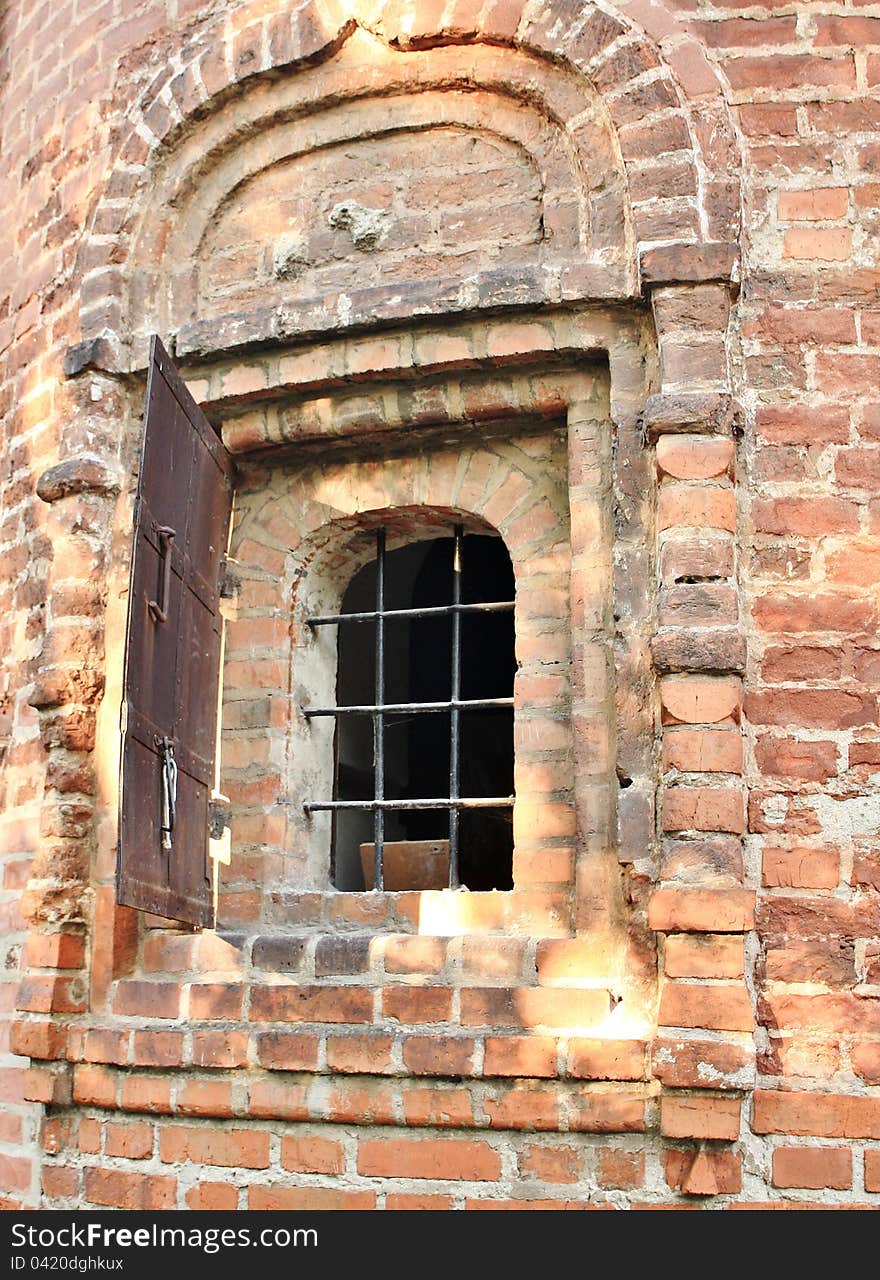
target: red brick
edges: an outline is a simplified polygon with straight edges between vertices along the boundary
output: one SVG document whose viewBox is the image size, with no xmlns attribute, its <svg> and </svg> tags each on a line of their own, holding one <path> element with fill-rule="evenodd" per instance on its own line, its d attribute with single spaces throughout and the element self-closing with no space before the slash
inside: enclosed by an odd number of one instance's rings
<svg viewBox="0 0 880 1280">
<path fill-rule="evenodd" d="M 574 1038 L 569 1041 L 567 1074 L 575 1078 L 628 1081 L 642 1079 L 645 1073 L 646 1044 L 641 1040 L 610 1040 Z"/>
<path fill-rule="evenodd" d="M 603 1133 L 616 1132 L 643 1132 L 646 1127 L 645 1099 L 638 1094 L 622 1092 L 603 1093 L 586 1089 L 568 1097 L 568 1123 L 570 1131 Z"/>
<path fill-rule="evenodd" d="M 235 1211 L 238 1207 L 238 1200 L 239 1192 L 238 1187 L 223 1183 L 201 1181 L 186 1193 L 186 1200 L 187 1208 L 194 1211 Z"/>
<path fill-rule="evenodd" d="M 815 940 L 805 940 L 787 938 L 775 945 L 768 938 L 765 951 L 765 973 L 768 981 L 821 983 L 827 986 L 847 988 L 856 982 L 854 949 L 853 944 L 833 936 L 827 939 Z"/>
<path fill-rule="evenodd" d="M 661 1025 L 739 1031 L 752 1031 L 754 1024 L 754 1018 L 748 993 L 743 984 L 711 984 L 667 982 L 664 986 L 658 1018 Z"/>
<path fill-rule="evenodd" d="M 475 1042 L 472 1038 L 457 1036 L 416 1036 L 410 1035 L 403 1040 L 403 1062 L 407 1070 L 415 1075 L 444 1076 L 465 1076 L 472 1073 L 475 1048 Z"/>
<path fill-rule="evenodd" d="M 702 527 L 734 531 L 736 527 L 736 513 L 735 496 L 732 490 L 713 486 L 700 486 L 684 484 L 668 484 L 661 487 L 658 511 L 658 531 L 676 527 Z"/>
<path fill-rule="evenodd" d="M 874 627 L 878 614 L 877 606 L 872 602 L 855 600 L 842 593 L 813 592 L 809 595 L 794 593 L 783 595 L 764 595 L 755 600 L 753 611 L 756 622 L 761 629 L 769 632 L 868 631 Z"/>
<path fill-rule="evenodd" d="M 829 690 L 768 689 L 751 692 L 746 700 L 746 713 L 752 724 L 760 724 L 825 729 L 844 729 L 856 726 L 878 723 L 877 697 L 848 692 L 839 689 Z"/>
<path fill-rule="evenodd" d="M 880 1150 L 874 1150 L 866 1149 L 864 1156 L 864 1182 L 865 1190 L 869 1192 L 880 1192 Z"/>
<path fill-rule="evenodd" d="M 728 1090 L 742 1086 L 745 1080 L 750 1082 L 754 1072 L 754 1051 L 739 1044 L 717 1039 L 708 1040 L 688 1038 L 660 1037 L 652 1045 L 652 1072 L 666 1087 Z"/>
<path fill-rule="evenodd" d="M 824 782 L 838 773 L 838 745 L 830 741 L 802 741 L 792 737 L 779 737 L 769 734 L 758 737 L 755 744 L 756 763 L 764 776 L 819 782 Z"/>
<path fill-rule="evenodd" d="M 638 1188 L 644 1184 L 645 1170 L 645 1154 L 641 1152 L 627 1151 L 616 1148 L 600 1148 L 597 1153 L 597 1179 L 599 1186 L 605 1189 L 630 1190 Z"/>
<path fill-rule="evenodd" d="M 843 657 L 841 649 L 805 645 L 796 647 L 768 647 L 761 663 L 761 672 L 764 680 L 769 683 L 796 681 L 836 680 L 841 676 Z"/>
<path fill-rule="evenodd" d="M 172 1082 L 170 1078 L 142 1073 L 135 1076 L 122 1078 L 120 1092 L 120 1104 L 123 1110 L 142 1111 L 161 1114 L 166 1114 L 172 1111 L 171 1095 L 172 1091 Z"/>
<path fill-rule="evenodd" d="M 324 1113 L 327 1119 L 339 1123 L 368 1124 L 392 1124 L 398 1121 L 398 1088 L 377 1079 L 364 1078 L 354 1081 L 339 1076 L 334 1081 L 324 1106 Z"/>
<path fill-rule="evenodd" d="M 233 1020 L 241 1018 L 244 989 L 241 985 L 231 984 L 194 983 L 190 988 L 189 1015 L 192 1020 Z"/>
<path fill-rule="evenodd" d="M 762 855 L 762 882 L 766 887 L 835 888 L 840 880 L 839 856 L 836 850 L 824 848 L 813 849 L 797 847 L 792 849 L 766 847 Z"/>
<path fill-rule="evenodd" d="M 854 502 L 835 497 L 799 497 L 791 498 L 757 499 L 752 505 L 752 519 L 758 532 L 782 535 L 793 534 L 808 537 L 817 537 L 832 533 L 851 532 L 859 528 L 858 510 Z"/>
<path fill-rule="evenodd" d="M 257 1050 L 260 1063 L 266 1068 L 278 1070 L 303 1071 L 315 1070 L 317 1066 L 319 1041 L 317 1036 L 309 1033 L 291 1032 L 274 1032 L 259 1035 L 257 1042 Z"/>
<path fill-rule="evenodd" d="M 412 973 L 435 974 L 441 971 L 445 963 L 447 942 L 443 938 L 420 937 L 415 935 L 388 939 L 385 946 L 384 957 L 384 965 L 386 973 Z"/>
<path fill-rule="evenodd" d="M 874 1042 L 863 1042 L 852 1045 L 851 1056 L 853 1068 L 856 1073 L 867 1085 L 880 1085 L 880 1043 Z"/>
<path fill-rule="evenodd" d="M 118 1031 L 102 1028 L 92 1028 L 85 1033 L 81 1056 L 85 1061 L 92 1062 L 113 1063 L 119 1065 L 127 1065 L 131 1060 L 132 1045 L 134 1037 L 131 1031 Z M 180 1033 L 170 1033 L 154 1032 L 161 1039 L 166 1034 L 179 1038 Z"/>
<path fill-rule="evenodd" d="M 181 1114 L 212 1117 L 233 1115 L 232 1088 L 230 1081 L 216 1080 L 202 1080 L 189 1078 L 179 1087 L 177 1097 L 177 1109 Z"/>
<path fill-rule="evenodd" d="M 850 1149 L 838 1147 L 793 1146 L 776 1148 L 773 1153 L 772 1164 L 772 1185 L 779 1188 L 833 1189 L 846 1190 L 852 1186 L 852 1153 Z"/>
<path fill-rule="evenodd" d="M 833 16 L 817 15 L 816 20 L 816 33 L 812 41 L 816 47 L 841 46 L 862 50 L 869 46 L 880 46 L 880 19 L 874 17 L 847 15 L 845 16 Z"/>
<path fill-rule="evenodd" d="M 359 1144 L 357 1168 L 360 1175 L 376 1177 L 447 1179 L 471 1181 L 496 1181 L 501 1175 L 500 1154 L 485 1141 L 474 1139 L 446 1138 L 390 1138 L 372 1139 L 362 1137 Z"/>
<path fill-rule="evenodd" d="M 405 1124 L 413 1126 L 472 1128 L 475 1122 L 472 1096 L 467 1088 L 429 1087 L 422 1088 L 406 1087 L 402 1091 Z"/>
<path fill-rule="evenodd" d="M 875 1008 L 876 1001 L 863 999 L 848 992 L 838 992 L 831 994 L 801 995 L 797 994 L 766 994 L 761 999 L 761 1019 L 771 1018 L 773 1026 L 778 1028 L 801 1027 L 817 1032 L 863 1034 L 869 1036 L 880 1034 L 880 1009 Z"/>
<path fill-rule="evenodd" d="M 176 1163 L 188 1160 L 197 1163 L 234 1168 L 268 1169 L 270 1136 L 266 1130 L 180 1126 L 165 1127 L 160 1133 L 159 1148 L 160 1158 L 163 1163 Z"/>
<path fill-rule="evenodd" d="M 554 1038 L 537 1036 L 487 1036 L 485 1040 L 483 1072 L 484 1076 L 535 1077 L 554 1077 L 557 1072 L 557 1042 Z"/>
<path fill-rule="evenodd" d="M 880 1098 L 816 1092 L 756 1090 L 754 1097 L 753 1126 L 756 1133 L 780 1133 L 786 1136 L 808 1136 L 838 1138 L 880 1138 Z"/>
<path fill-rule="evenodd" d="M 826 580 L 838 584 L 849 584 L 857 588 L 874 588 L 880 581 L 880 545 L 875 541 L 858 541 L 852 540 L 847 547 L 826 556 Z"/>
<path fill-rule="evenodd" d="M 43 1194 L 52 1199 L 79 1198 L 79 1171 L 72 1167 L 57 1165 L 44 1165 L 40 1172 L 41 1183 Z M 9 1188 L 13 1187 L 18 1177 L 20 1185 L 17 1189 L 26 1190 L 30 1185 L 30 1163 L 16 1160 L 11 1157 L 3 1157 L 3 1185 Z M 15 1173 L 21 1167 L 21 1174 Z M 24 1167 L 27 1166 L 26 1179 Z"/>
<path fill-rule="evenodd" d="M 832 355 L 819 352 L 815 362 L 815 384 L 818 391 L 826 395 L 838 395 L 843 399 L 853 399 L 861 395 L 862 386 L 876 386 L 880 365 L 880 356 L 836 353 Z M 821 232 L 813 231 L 812 235 L 848 237 L 851 233 L 842 229 L 832 229 Z M 845 246 L 841 239 L 837 245 L 843 253 Z M 797 234 L 789 231 L 788 235 Z"/>
<path fill-rule="evenodd" d="M 376 1193 L 371 1191 L 354 1191 L 331 1187 L 293 1187 L 281 1184 L 267 1186 L 251 1185 L 248 1191 L 248 1207 L 252 1210 L 280 1212 L 349 1211 L 366 1211 L 376 1209 Z"/>
<path fill-rule="evenodd" d="M 532 1177 L 541 1181 L 556 1184 L 577 1183 L 581 1176 L 582 1155 L 576 1147 L 559 1143 L 540 1144 L 536 1142 L 525 1147 L 519 1157 L 519 1165 L 520 1175 L 525 1178 Z"/>
<path fill-rule="evenodd" d="M 351 986 L 322 986 L 293 985 L 289 986 L 254 986 L 251 991 L 250 1018 L 252 1022 L 290 1022 L 363 1023 L 372 1021 L 373 995 L 369 989 Z"/>
<path fill-rule="evenodd" d="M 491 1127 L 518 1130 L 542 1130 L 557 1131 L 560 1125 L 560 1097 L 555 1091 L 535 1087 L 531 1088 L 512 1088 L 496 1095 L 484 1097 L 483 1106 Z"/>
<path fill-rule="evenodd" d="M 405 1193 L 387 1193 L 385 1199 L 385 1210 L 427 1211 L 447 1211 L 453 1209 L 453 1202 L 451 1197 L 438 1195 Z"/>
<path fill-rule="evenodd" d="M 175 1177 L 150 1175 L 137 1172 L 127 1172 L 116 1169 L 85 1168 L 84 1173 L 84 1198 L 89 1203 L 125 1209 L 154 1211 L 175 1208 L 177 1184 Z"/>
<path fill-rule="evenodd" d="M 699 437 L 683 435 L 659 437 L 656 446 L 656 460 L 661 471 L 677 479 L 692 480 L 715 478 L 722 475 L 732 467 L 735 455 L 734 443 L 730 440 L 716 437 Z"/>
<path fill-rule="evenodd" d="M 309 1119 L 308 1090 L 306 1085 L 290 1082 L 286 1078 L 277 1079 L 253 1079 L 248 1086 L 248 1111 L 251 1116 L 275 1119 L 302 1120 Z"/>
<path fill-rule="evenodd" d="M 247 1055 L 248 1037 L 246 1032 L 219 1030 L 215 1031 L 192 1031 L 192 1061 L 194 1066 L 216 1068 L 233 1068 L 247 1065 Z"/>
<path fill-rule="evenodd" d="M 755 894 L 745 890 L 716 890 L 660 889 L 652 894 L 649 905 L 649 926 L 656 930 L 666 932 L 694 931 L 712 933 L 741 932 L 753 927 Z"/>
<path fill-rule="evenodd" d="M 716 1139 L 726 1141 L 736 1141 L 739 1136 L 741 1105 L 740 1098 L 722 1094 L 712 1096 L 691 1094 L 666 1094 L 661 1099 L 661 1132 L 665 1137 L 679 1138 Z"/>
<path fill-rule="evenodd" d="M 664 719 L 693 724 L 718 723 L 730 718 L 738 719 L 742 700 L 742 683 L 735 679 L 707 679 L 668 677 L 661 682 L 660 691 Z"/>
<path fill-rule="evenodd" d="M 852 231 L 846 227 L 832 228 L 791 228 L 785 232 L 783 243 L 783 257 L 791 259 L 815 259 L 823 261 L 837 261 L 850 259 L 852 251 Z M 827 386 L 822 386 L 822 390 L 827 390 Z"/>
<path fill-rule="evenodd" d="M 744 956 L 743 942 L 739 937 L 708 934 L 703 935 L 671 934 L 666 938 L 664 952 L 664 970 L 668 977 L 675 978 L 689 977 L 700 978 L 735 978 L 743 976 Z"/>
<path fill-rule="evenodd" d="M 70 1070 L 67 1064 L 54 1063 L 50 1064 L 33 1065 L 22 1073 L 13 1068 L 8 1074 L 0 1072 L 0 1082 L 4 1076 L 13 1082 L 12 1088 L 4 1091 L 0 1083 L 0 1094 L 7 1101 L 19 1101 L 23 1099 L 30 1101 L 43 1103 L 48 1106 L 67 1106 L 71 1100 L 71 1084 Z"/>
<path fill-rule="evenodd" d="M 602 989 L 538 989 L 523 987 L 514 989 L 496 988 L 464 988 L 461 993 L 461 1021 L 464 1026 L 517 1027 L 528 1029 L 542 1026 L 574 1029 L 581 1026 L 594 1024 L 608 1015 L 610 1002 L 607 991 Z"/>
<path fill-rule="evenodd" d="M 842 218 L 846 216 L 848 210 L 849 194 L 847 187 L 817 188 L 809 190 L 779 190 L 778 195 L 777 212 L 780 221 L 822 221 Z"/>
<path fill-rule="evenodd" d="M 113 1002 L 113 1011 L 116 1015 L 170 1019 L 179 1018 L 180 1002 L 180 987 L 173 983 L 152 982 L 133 980 L 123 980 L 118 983 Z"/>
<path fill-rule="evenodd" d="M 17 1019 L 10 1028 L 10 1048 L 13 1053 L 29 1058 L 53 1059 L 64 1056 L 67 1042 L 67 1027 L 45 1020 Z"/>
<path fill-rule="evenodd" d="M 849 437 L 849 411 L 833 402 L 825 405 L 809 406 L 798 403 L 794 405 L 760 406 L 756 409 L 756 430 L 763 439 L 779 444 L 836 443 L 846 442 Z"/>
<path fill-rule="evenodd" d="M 714 1151 L 703 1148 L 699 1150 L 667 1150 L 664 1154 L 664 1171 L 667 1184 L 673 1189 L 687 1195 L 738 1195 L 742 1189 L 741 1156 L 736 1152 Z"/>
<path fill-rule="evenodd" d="M 428 1023 L 442 1023 L 450 1021 L 452 1016 L 452 992 L 450 988 L 437 986 L 430 987 L 414 986 L 388 986 L 382 992 L 382 1010 L 385 1017 L 407 1025 L 416 1025 Z"/>
<path fill-rule="evenodd" d="M 78 978 L 74 979 L 35 974 L 31 973 L 24 977 L 19 986 L 17 996 L 17 1007 L 20 1011 L 38 1013 L 82 1013 L 86 1006 L 82 984 Z"/>
<path fill-rule="evenodd" d="M 170 1067 L 181 1066 L 184 1060 L 183 1039 L 183 1032 L 159 1030 L 155 1030 L 135 1032 L 133 1039 L 132 1064 L 139 1066 Z"/>
<path fill-rule="evenodd" d="M 663 735 L 663 769 L 674 768 L 683 772 L 719 772 L 738 773 L 742 771 L 743 756 L 742 737 L 737 729 L 709 730 L 697 730 L 669 727 Z"/>
<path fill-rule="evenodd" d="M 73 1090 L 74 1101 L 87 1105 L 110 1107 L 115 1106 L 117 1080 L 116 1073 L 101 1067 L 78 1064 L 74 1067 Z"/>
<path fill-rule="evenodd" d="M 28 967 L 59 969 L 78 969 L 82 967 L 85 959 L 85 941 L 81 934 L 59 933 L 46 934 L 30 933 L 27 939 L 24 951 L 23 964 Z"/>
<path fill-rule="evenodd" d="M 323 1174 L 340 1174 L 344 1172 L 345 1162 L 344 1151 L 340 1142 L 316 1136 L 283 1136 L 281 1147 L 281 1166 L 291 1172 Z"/>
<path fill-rule="evenodd" d="M 153 1126 L 146 1123 L 135 1122 L 127 1124 L 106 1123 L 105 1132 L 105 1155 L 133 1159 L 145 1159 L 151 1156 L 153 1148 Z M 82 1145 L 82 1122 L 80 1128 L 80 1142 Z"/>
<path fill-rule="evenodd" d="M 374 1074 L 392 1071 L 391 1052 L 394 1040 L 390 1036 L 370 1034 L 350 1034 L 346 1036 L 333 1036 L 327 1038 L 327 1066 L 332 1071 Z"/>
<path fill-rule="evenodd" d="M 738 834 L 743 832 L 745 823 L 743 797 L 741 791 L 721 788 L 673 786 L 666 788 L 663 797 L 663 830 L 667 832 L 696 831 L 720 831 Z"/>
</svg>

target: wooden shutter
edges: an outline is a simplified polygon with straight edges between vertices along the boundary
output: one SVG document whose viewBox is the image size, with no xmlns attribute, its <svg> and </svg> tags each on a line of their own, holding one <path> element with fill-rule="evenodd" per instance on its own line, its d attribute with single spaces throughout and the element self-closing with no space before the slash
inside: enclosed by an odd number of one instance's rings
<svg viewBox="0 0 880 1280">
<path fill-rule="evenodd" d="M 223 570 L 232 500 L 233 466 L 227 451 L 186 388 L 160 340 L 152 338 L 140 473 L 136 505 L 125 662 L 124 693 L 125 704 L 117 877 L 117 902 L 194 925 L 213 923 L 213 892 L 208 860 L 209 800 L 213 788 L 222 620 L 219 613 L 220 577 Z M 171 743 L 177 767 L 176 812 L 170 848 L 162 847 L 164 743 Z"/>
</svg>

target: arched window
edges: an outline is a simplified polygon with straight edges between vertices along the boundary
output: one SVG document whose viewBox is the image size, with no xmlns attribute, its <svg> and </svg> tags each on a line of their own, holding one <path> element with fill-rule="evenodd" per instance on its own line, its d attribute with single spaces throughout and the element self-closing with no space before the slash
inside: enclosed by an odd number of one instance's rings
<svg viewBox="0 0 880 1280">
<path fill-rule="evenodd" d="M 514 575 L 509 555 L 500 537 L 466 534 L 456 525 L 447 536 L 417 541 L 388 551 L 383 528 L 376 534 L 376 556 L 354 575 L 344 595 L 340 613 L 309 618 L 311 627 L 338 627 L 337 699 L 334 707 L 309 708 L 306 715 L 334 717 L 334 796 L 309 799 L 307 809 L 332 811 L 332 879 L 336 889 L 416 889 L 464 886 L 472 890 L 512 889 L 514 610 Z"/>
</svg>

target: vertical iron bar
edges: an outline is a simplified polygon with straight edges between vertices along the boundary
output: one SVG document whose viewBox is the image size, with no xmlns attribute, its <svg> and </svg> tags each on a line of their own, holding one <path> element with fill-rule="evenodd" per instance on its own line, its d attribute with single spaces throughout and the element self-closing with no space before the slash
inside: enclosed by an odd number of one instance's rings
<svg viewBox="0 0 880 1280">
<path fill-rule="evenodd" d="M 460 775 L 460 709 L 453 705 L 450 714 L 450 800 L 459 799 Z M 456 609 L 452 615 L 451 698 L 454 703 L 460 699 L 461 669 L 461 614 Z M 449 879 L 451 888 L 459 887 L 459 811 L 457 807 L 449 807 Z M 463 530 L 461 525 L 456 525 L 454 531 L 453 556 L 453 605 L 461 604 Z"/>
<path fill-rule="evenodd" d="M 383 527 L 377 531 L 376 632 L 375 663 L 375 700 L 377 705 L 383 705 L 385 700 L 384 644 L 385 632 L 385 568 L 386 534 Z M 384 801 L 384 714 L 380 711 L 373 718 L 374 758 L 374 799 Z M 376 890 L 384 890 L 383 861 L 384 821 L 384 810 L 378 807 L 374 812 L 374 886 Z"/>
</svg>

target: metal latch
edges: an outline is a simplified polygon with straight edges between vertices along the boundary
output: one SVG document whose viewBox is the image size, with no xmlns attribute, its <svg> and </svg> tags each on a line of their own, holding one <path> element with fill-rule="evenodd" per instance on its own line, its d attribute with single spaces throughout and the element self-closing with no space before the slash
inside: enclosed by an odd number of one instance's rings
<svg viewBox="0 0 880 1280">
<path fill-rule="evenodd" d="M 155 740 L 161 756 L 161 828 L 162 848 L 169 851 L 172 847 L 172 839 L 176 817 L 176 811 L 178 776 L 178 767 L 175 756 L 173 742 L 166 736 Z"/>
</svg>

